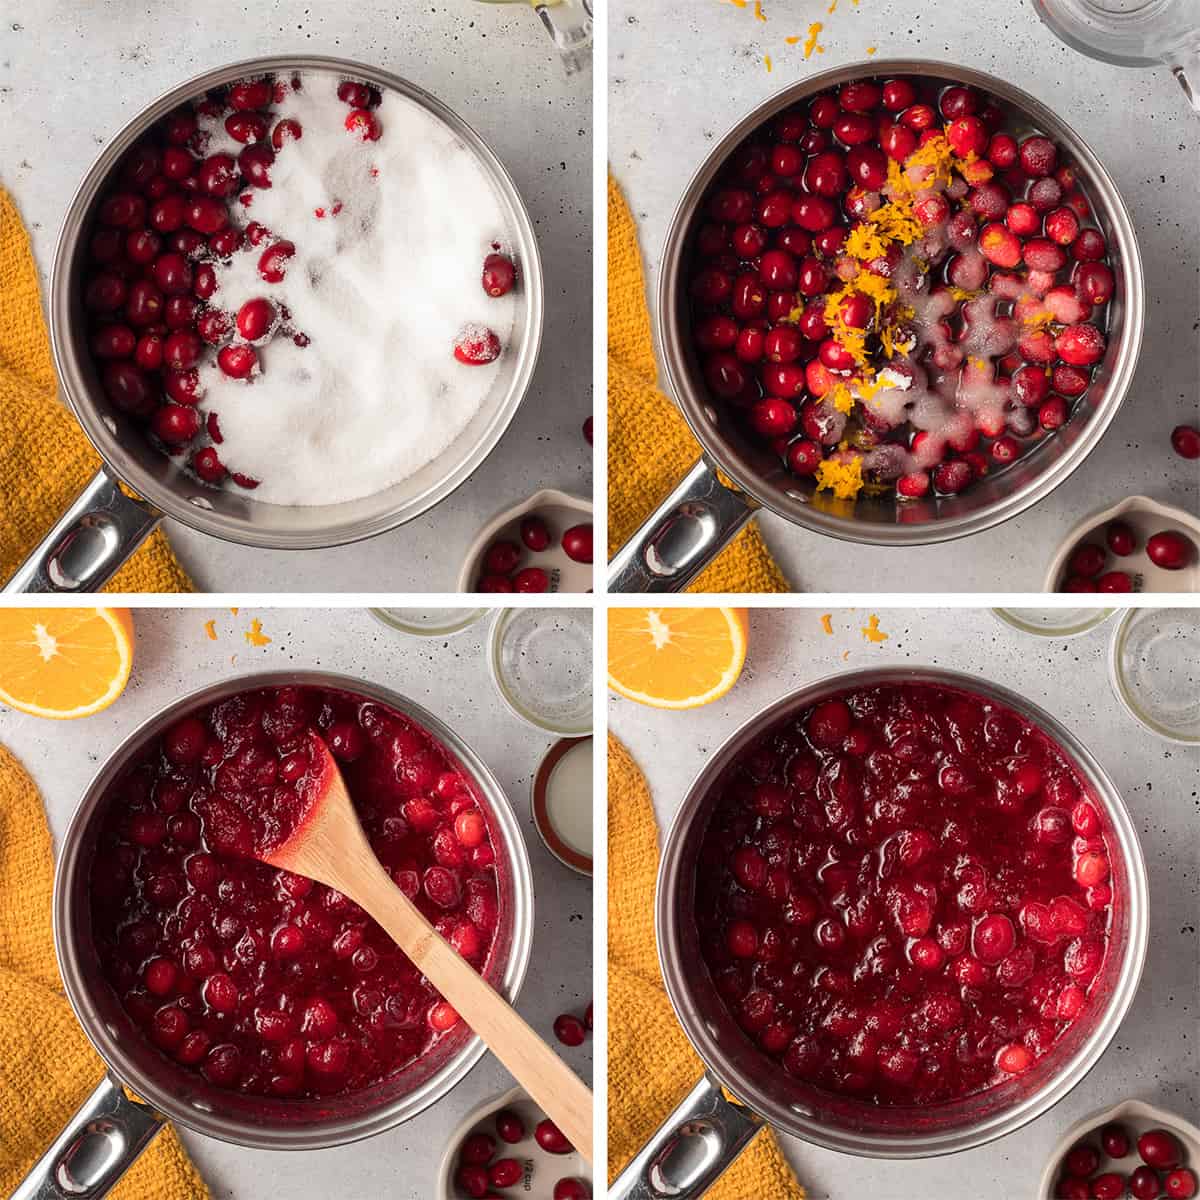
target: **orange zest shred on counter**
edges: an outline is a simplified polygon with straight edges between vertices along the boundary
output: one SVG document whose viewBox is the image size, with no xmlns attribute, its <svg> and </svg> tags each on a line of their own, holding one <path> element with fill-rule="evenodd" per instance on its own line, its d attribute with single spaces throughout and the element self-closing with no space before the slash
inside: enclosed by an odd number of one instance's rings
<svg viewBox="0 0 1200 1200">
<path fill-rule="evenodd" d="M 256 618 L 252 620 L 250 629 L 245 631 L 244 636 L 246 642 L 253 646 L 261 647 L 269 644 L 273 641 L 269 636 L 265 635 L 262 631 L 261 621 Z"/>
<path fill-rule="evenodd" d="M 879 629 L 879 617 L 875 614 L 871 614 L 868 619 L 868 624 L 860 629 L 866 639 L 873 643 L 879 643 L 888 640 L 888 634 Z"/>
<path fill-rule="evenodd" d="M 209 640 L 216 641 L 217 639 L 216 624 L 215 619 L 211 619 L 205 622 L 204 627 L 205 632 Z"/>
<path fill-rule="evenodd" d="M 826 613 L 821 616 L 820 621 L 825 634 L 832 636 L 833 632 L 832 623 L 832 613 Z"/>
</svg>

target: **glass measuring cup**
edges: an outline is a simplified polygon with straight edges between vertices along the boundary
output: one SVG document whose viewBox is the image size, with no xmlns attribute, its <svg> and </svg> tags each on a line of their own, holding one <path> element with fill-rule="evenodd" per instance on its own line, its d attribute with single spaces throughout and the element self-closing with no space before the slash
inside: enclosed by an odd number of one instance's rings
<svg viewBox="0 0 1200 1200">
<path fill-rule="evenodd" d="M 1165 63 L 1180 82 L 1193 107 L 1200 112 L 1200 6 L 1196 0 L 1033 0 L 1034 7 L 1043 21 L 1074 49 L 1093 57 L 1119 65 L 1145 67 Z"/>
<path fill-rule="evenodd" d="M 592 0 L 480 0 L 484 3 L 524 3 L 533 8 L 561 54 L 567 74 L 572 74 L 582 69 L 590 60 L 593 32 Z"/>
</svg>

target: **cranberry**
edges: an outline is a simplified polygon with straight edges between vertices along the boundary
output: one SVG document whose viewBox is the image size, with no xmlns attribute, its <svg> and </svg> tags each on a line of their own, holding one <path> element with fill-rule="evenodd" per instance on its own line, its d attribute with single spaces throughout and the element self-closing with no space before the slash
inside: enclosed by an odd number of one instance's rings
<svg viewBox="0 0 1200 1200">
<path fill-rule="evenodd" d="M 496 334 L 486 327 L 475 325 L 467 325 L 459 332 L 454 345 L 454 357 L 461 363 L 468 365 L 482 365 L 493 361 L 501 354 L 501 344 Z"/>
<path fill-rule="evenodd" d="M 1100 1163 L 1100 1158 L 1098 1153 L 1092 1145 L 1085 1143 L 1081 1143 L 1070 1150 L 1064 1158 L 1063 1163 L 1064 1169 L 1068 1174 L 1076 1177 L 1087 1178 L 1096 1172 Z"/>
<path fill-rule="evenodd" d="M 512 259 L 505 255 L 493 252 L 485 258 L 483 267 L 482 284 L 485 293 L 493 297 L 500 297 L 511 291 L 515 283 L 516 269 Z"/>
<path fill-rule="evenodd" d="M 483 563 L 486 573 L 507 575 L 513 571 L 519 563 L 521 555 L 520 547 L 514 542 L 510 540 L 501 540 L 490 545 L 484 554 Z"/>
<path fill-rule="evenodd" d="M 1133 580 L 1127 572 L 1116 570 L 1100 575 L 1095 581 L 1097 591 L 1126 593 L 1133 591 Z"/>
<path fill-rule="evenodd" d="M 1131 1196 L 1138 1200 L 1157 1200 L 1161 1193 L 1158 1173 L 1151 1168 L 1143 1165 L 1135 1169 L 1129 1178 L 1129 1191 Z"/>
<path fill-rule="evenodd" d="M 515 590 L 513 584 L 506 575 L 489 574 L 481 577 L 475 590 L 484 593 L 510 593 Z"/>
<path fill-rule="evenodd" d="M 264 143 L 258 143 L 247 147 L 239 153 L 237 162 L 242 175 L 251 187 L 262 189 L 271 188 L 270 172 L 275 156 L 271 147 Z"/>
<path fill-rule="evenodd" d="M 1128 1132 L 1121 1126 L 1114 1124 L 1107 1124 L 1100 1130 L 1100 1140 L 1103 1151 L 1109 1158 L 1118 1159 L 1126 1157 L 1130 1152 L 1131 1144 Z"/>
<path fill-rule="evenodd" d="M 1193 1171 L 1185 1167 L 1179 1167 L 1169 1172 L 1164 1179 L 1165 1195 L 1173 1200 L 1190 1200 L 1197 1195 L 1197 1178 Z"/>
<path fill-rule="evenodd" d="M 592 1194 L 591 1189 L 584 1180 L 573 1178 L 564 1178 L 556 1181 L 553 1191 L 552 1200 L 591 1200 Z"/>
<path fill-rule="evenodd" d="M 535 1138 L 539 1146 L 545 1151 L 552 1154 L 564 1154 L 572 1152 L 574 1148 L 554 1123 L 548 1119 L 543 1119 L 535 1128 Z"/>
<path fill-rule="evenodd" d="M 592 525 L 589 523 L 573 526 L 566 530 L 562 537 L 562 547 L 567 556 L 574 561 L 581 563 L 589 563 L 593 562 Z"/>
<path fill-rule="evenodd" d="M 164 405 L 155 411 L 152 421 L 152 429 L 156 436 L 163 442 L 169 445 L 184 445 L 199 433 L 200 423 L 199 417 L 194 408 L 172 403 Z"/>
<path fill-rule="evenodd" d="M 231 378 L 241 380 L 248 379 L 258 366 L 258 355 L 252 346 L 235 344 L 226 346 L 218 352 L 217 359 L 218 366 L 223 373 Z"/>
<path fill-rule="evenodd" d="M 1096 262 L 1104 258 L 1107 251 L 1107 246 L 1103 235 L 1098 229 L 1083 229 L 1072 246 L 1072 255 L 1078 262 Z"/>
<path fill-rule="evenodd" d="M 364 108 L 358 108 L 351 111 L 345 119 L 345 129 L 357 140 L 363 142 L 380 140 L 382 132 L 380 122 L 373 112 Z"/>
<path fill-rule="evenodd" d="M 209 344 L 219 346 L 224 344 L 232 335 L 234 323 L 229 314 L 217 309 L 210 308 L 201 314 L 197 321 L 197 332 L 202 339 Z"/>
<path fill-rule="evenodd" d="M 238 81 L 230 87 L 227 98 L 230 107 L 237 111 L 248 111 L 266 108 L 272 103 L 273 91 L 271 82 L 264 79 Z"/>
<path fill-rule="evenodd" d="M 1112 521 L 1106 529 L 1106 540 L 1109 550 L 1116 555 L 1123 557 L 1132 554 L 1137 547 L 1136 535 L 1131 527 L 1123 521 Z"/>
<path fill-rule="evenodd" d="M 549 576 L 545 570 L 535 567 L 528 567 L 516 573 L 512 580 L 513 587 L 517 592 L 532 593 L 543 593 L 549 589 Z"/>
<path fill-rule="evenodd" d="M 1068 560 L 1068 569 L 1071 574 L 1088 578 L 1095 578 L 1103 570 L 1107 557 L 1105 550 L 1095 543 L 1085 543 L 1077 547 Z"/>
<path fill-rule="evenodd" d="M 520 524 L 520 537 L 525 546 L 530 550 L 536 552 L 541 552 L 547 549 L 550 544 L 551 538 L 550 532 L 544 520 L 538 516 L 534 515 L 523 518 Z"/>
<path fill-rule="evenodd" d="M 248 342 L 258 342 L 269 336 L 275 324 L 277 316 L 276 310 L 270 301 L 260 297 L 246 301 L 238 311 L 236 322 L 239 335 Z"/>
<path fill-rule="evenodd" d="M 213 196 L 199 196 L 187 203 L 185 210 L 185 221 L 191 228 L 204 235 L 211 235 L 226 227 L 230 221 L 227 210 L 220 200 Z"/>
<path fill-rule="evenodd" d="M 202 481 L 213 484 L 221 482 L 227 474 L 227 470 L 220 460 L 218 453 L 213 447 L 205 447 L 195 452 L 192 458 L 192 467 L 196 474 Z"/>
<path fill-rule="evenodd" d="M 487 1196 L 489 1188 L 489 1179 L 487 1170 L 483 1166 L 467 1164 L 460 1166 L 455 1175 L 455 1181 L 458 1187 L 468 1196 L 478 1200 L 482 1200 Z"/>
<path fill-rule="evenodd" d="M 522 1166 L 515 1158 L 502 1158 L 492 1164 L 488 1171 L 489 1181 L 492 1187 L 507 1188 L 519 1183 L 524 1173 Z"/>
<path fill-rule="evenodd" d="M 1125 1180 L 1119 1173 L 1107 1172 L 1096 1176 L 1090 1182 L 1090 1196 L 1096 1200 L 1121 1200 L 1125 1193 Z"/>
<path fill-rule="evenodd" d="M 284 279 L 287 269 L 287 263 L 296 253 L 295 245 L 289 241 L 280 241 L 275 243 L 261 254 L 258 264 L 259 275 L 268 283 L 279 283 Z M 256 244 L 251 237 L 251 245 Z"/>
<path fill-rule="evenodd" d="M 204 395 L 198 372 L 195 368 L 182 371 L 168 370 L 164 372 L 163 380 L 165 390 L 170 398 L 181 405 L 195 405 Z"/>
<path fill-rule="evenodd" d="M 1175 571 L 1189 566 L 1195 558 L 1196 548 L 1193 542 L 1183 534 L 1173 530 L 1155 533 L 1146 542 L 1146 553 L 1153 564 L 1161 569 Z"/>
<path fill-rule="evenodd" d="M 509 1144 L 516 1144 L 525 1139 L 526 1133 L 524 1123 L 518 1115 L 510 1110 L 502 1110 L 496 1114 L 495 1123 L 498 1136 L 505 1142 Z"/>
<path fill-rule="evenodd" d="M 163 355 L 166 366 L 174 370 L 183 371 L 193 366 L 199 359 L 203 349 L 203 342 L 196 334 L 178 329 L 168 336 L 164 345 Z"/>
<path fill-rule="evenodd" d="M 979 109 L 979 96 L 974 90 L 966 86 L 954 85 L 946 89 L 939 98 L 939 108 L 943 117 L 948 121 L 975 114 Z"/>
<path fill-rule="evenodd" d="M 271 134 L 271 143 L 276 152 L 282 150 L 287 143 L 300 140 L 302 136 L 302 127 L 298 121 L 290 118 L 285 118 L 276 124 Z"/>
<path fill-rule="evenodd" d="M 1172 447 L 1177 454 L 1186 459 L 1195 459 L 1200 458 L 1200 430 L 1193 426 L 1185 425 L 1179 425 L 1172 430 L 1171 437 Z"/>
<path fill-rule="evenodd" d="M 823 453 L 819 443 L 806 439 L 801 439 L 789 445 L 786 456 L 788 468 L 793 474 L 804 476 L 815 474 L 823 460 Z"/>
<path fill-rule="evenodd" d="M 577 1017 L 571 1014 L 562 1014 L 554 1020 L 554 1032 L 557 1039 L 563 1044 L 572 1047 L 581 1045 L 587 1037 L 582 1021 Z"/>
</svg>

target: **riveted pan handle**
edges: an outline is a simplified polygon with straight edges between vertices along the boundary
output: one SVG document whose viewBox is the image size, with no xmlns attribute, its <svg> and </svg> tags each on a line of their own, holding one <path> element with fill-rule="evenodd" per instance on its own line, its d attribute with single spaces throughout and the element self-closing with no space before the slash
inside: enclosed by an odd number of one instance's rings
<svg viewBox="0 0 1200 1200">
<path fill-rule="evenodd" d="M 648 1143 L 618 1176 L 607 1193 L 611 1200 L 692 1200 L 703 1195 L 722 1175 L 764 1125 L 759 1115 L 727 1099 L 717 1081 L 706 1074 L 657 1130 Z"/>
<path fill-rule="evenodd" d="M 12 1195 L 11 1200 L 98 1200 L 107 1195 L 165 1124 L 164 1119 L 151 1108 L 126 1096 L 121 1083 L 107 1074 Z"/>
<path fill-rule="evenodd" d="M 722 484 L 711 461 L 702 457 L 609 563 L 608 592 L 676 592 L 685 588 L 727 545 L 756 511 L 757 505 L 749 497 Z"/>
<path fill-rule="evenodd" d="M 94 592 L 101 589 L 161 521 L 163 514 L 147 502 L 126 496 L 115 479 L 103 469 L 98 472 L 3 589 L 4 593 L 69 593 Z"/>
</svg>

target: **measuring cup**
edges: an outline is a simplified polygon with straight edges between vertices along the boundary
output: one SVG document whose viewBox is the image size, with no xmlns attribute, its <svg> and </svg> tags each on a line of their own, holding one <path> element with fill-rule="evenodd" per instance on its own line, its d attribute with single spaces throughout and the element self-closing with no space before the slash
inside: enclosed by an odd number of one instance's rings
<svg viewBox="0 0 1200 1200">
<path fill-rule="evenodd" d="M 1144 67 L 1166 63 L 1180 82 L 1192 106 L 1200 113 L 1200 23 L 1200 5 L 1194 0 L 1034 0 L 1034 7 L 1043 21 L 1070 46 L 1086 55 L 1119 65 Z"/>
</svg>

